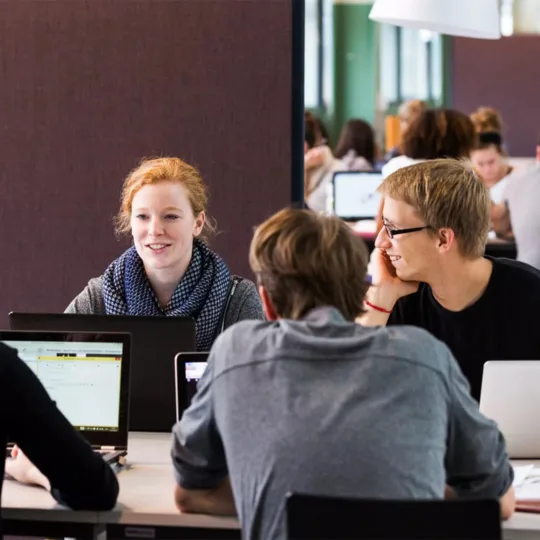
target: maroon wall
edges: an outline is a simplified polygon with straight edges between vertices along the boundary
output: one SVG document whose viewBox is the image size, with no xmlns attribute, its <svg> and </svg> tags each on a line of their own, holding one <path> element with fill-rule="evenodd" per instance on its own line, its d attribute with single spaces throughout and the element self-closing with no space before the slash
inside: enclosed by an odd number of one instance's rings
<svg viewBox="0 0 540 540">
<path fill-rule="evenodd" d="M 216 218 L 221 233 L 212 244 L 235 272 L 248 274 L 247 252 L 253 226 L 290 201 L 291 49 L 291 0 L 173 0 L 53 0 L 12 0 L 0 2 L 0 151 L 2 155 L 0 170 L 0 233 L 1 261 L 0 326 L 5 326 L 8 310 L 60 311 L 85 285 L 88 279 L 101 274 L 107 264 L 127 246 L 116 242 L 110 221 L 116 210 L 123 176 L 145 155 L 177 155 L 199 166 L 211 190 L 210 214 Z"/>
<path fill-rule="evenodd" d="M 501 111 L 506 127 L 505 134 L 511 154 L 515 156 L 533 156 L 537 134 L 540 130 L 540 36 L 527 35 L 502 38 L 501 40 L 484 40 L 461 38 L 452 38 L 451 69 L 451 96 L 452 106 L 467 113 L 471 112 L 481 105 L 493 106 Z"/>
</svg>

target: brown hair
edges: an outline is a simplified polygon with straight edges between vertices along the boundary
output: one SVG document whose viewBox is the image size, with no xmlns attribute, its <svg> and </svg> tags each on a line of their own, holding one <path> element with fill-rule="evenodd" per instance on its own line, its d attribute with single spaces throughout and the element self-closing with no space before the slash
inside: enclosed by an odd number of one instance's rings
<svg viewBox="0 0 540 540">
<path fill-rule="evenodd" d="M 490 226 L 490 194 L 474 171 L 469 160 L 437 159 L 402 168 L 387 177 L 379 189 L 391 198 L 405 202 L 415 209 L 419 217 L 437 233 L 437 229 L 446 228 L 452 229 L 456 237 L 461 255 L 472 260 L 483 255 Z"/>
<path fill-rule="evenodd" d="M 477 132 L 494 132 L 501 133 L 503 128 L 503 122 L 500 113 L 495 108 L 482 106 L 470 115 L 472 121 Z"/>
<path fill-rule="evenodd" d="M 186 189 L 191 208 L 196 218 L 202 211 L 206 212 L 208 200 L 208 194 L 207 189 L 198 170 L 177 157 L 161 157 L 150 159 L 143 159 L 139 166 L 131 171 L 126 178 L 123 184 L 120 209 L 115 220 L 115 228 L 118 235 L 129 232 L 133 199 L 136 193 L 144 186 L 157 184 L 166 181 L 182 184 Z M 215 232 L 215 226 L 207 216 L 201 238 L 208 241 L 208 234 Z"/>
<path fill-rule="evenodd" d="M 403 154 L 410 158 L 427 160 L 441 158 L 460 158 L 469 156 L 476 143 L 476 133 L 473 125 L 468 116 L 458 111 L 450 109 L 432 109 L 426 111 L 413 121 L 405 131 L 401 145 Z"/>
<path fill-rule="evenodd" d="M 282 318 L 300 319 L 312 309 L 321 306 L 332 306 L 338 309 L 347 320 L 354 321 L 363 311 L 363 300 L 368 287 L 366 280 L 368 252 L 364 242 L 341 220 L 335 217 L 324 216 L 308 210 L 288 208 L 276 213 L 257 228 L 251 243 L 249 259 L 252 270 L 256 274 L 258 283 L 266 289 L 277 315 Z"/>
<path fill-rule="evenodd" d="M 354 150 L 357 156 L 361 156 L 373 165 L 375 162 L 375 142 L 373 129 L 370 124 L 360 119 L 351 119 L 345 123 L 341 131 L 339 140 L 334 152 L 334 156 L 339 159 L 343 158 L 350 150 Z"/>
</svg>

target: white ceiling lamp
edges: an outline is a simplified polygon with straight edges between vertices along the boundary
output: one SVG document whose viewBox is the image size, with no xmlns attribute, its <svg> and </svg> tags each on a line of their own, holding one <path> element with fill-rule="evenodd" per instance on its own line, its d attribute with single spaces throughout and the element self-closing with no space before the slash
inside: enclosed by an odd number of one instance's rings
<svg viewBox="0 0 540 540">
<path fill-rule="evenodd" d="M 487 39 L 497 39 L 501 38 L 500 25 L 499 0 L 375 0 L 369 16 L 372 20 L 397 26 L 429 30 L 440 33 L 457 36 Z"/>
</svg>

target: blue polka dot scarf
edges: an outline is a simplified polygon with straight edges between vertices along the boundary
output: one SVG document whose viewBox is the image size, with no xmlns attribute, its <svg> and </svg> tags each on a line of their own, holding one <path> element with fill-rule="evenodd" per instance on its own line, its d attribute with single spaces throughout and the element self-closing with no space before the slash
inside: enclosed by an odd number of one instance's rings
<svg viewBox="0 0 540 540">
<path fill-rule="evenodd" d="M 177 286 L 169 303 L 165 309 L 161 309 L 146 275 L 142 261 L 134 246 L 109 265 L 103 276 L 103 295 L 107 314 L 117 315 L 192 316 L 196 322 L 196 344 L 199 351 L 209 350 L 219 331 L 218 327 L 226 302 L 231 277 L 230 272 L 224 261 L 207 247 L 201 240 L 194 239 L 192 259 L 183 277 Z"/>
</svg>

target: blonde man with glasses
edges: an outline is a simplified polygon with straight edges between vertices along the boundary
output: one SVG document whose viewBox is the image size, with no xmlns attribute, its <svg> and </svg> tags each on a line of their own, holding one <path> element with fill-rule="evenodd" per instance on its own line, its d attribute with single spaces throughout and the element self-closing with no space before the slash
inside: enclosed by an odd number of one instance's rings
<svg viewBox="0 0 540 540">
<path fill-rule="evenodd" d="M 176 474 L 176 503 L 181 511 L 231 515 L 237 511 L 245 538 L 286 538 L 284 506 L 288 491 L 336 496 L 405 499 L 443 499 L 446 482 L 459 497 L 501 498 L 501 517 L 508 517 L 514 509 L 513 475 L 497 425 L 483 417 L 469 394 L 467 383 L 447 347 L 419 328 L 366 328 L 353 322 L 362 311 L 366 281 L 367 251 L 362 241 L 338 218 L 320 216 L 311 211 L 287 209 L 277 213 L 257 228 L 250 249 L 250 259 L 268 321 L 242 321 L 226 330 L 216 340 L 195 397 L 174 430 L 172 458 Z"/>
<path fill-rule="evenodd" d="M 513 260 L 487 257 L 484 252 L 490 225 L 490 194 L 467 161 L 443 160 L 429 161 L 401 169 L 386 178 L 380 189 L 384 196 L 383 227 L 376 240 L 371 262 L 372 284 L 366 298 L 367 313 L 360 320 L 367 325 L 414 325 L 425 329 L 449 347 L 470 384 L 472 397 L 479 399 L 484 362 L 489 360 L 540 359 L 540 334 L 535 316 L 540 302 L 540 272 L 527 265 Z"/>
</svg>

